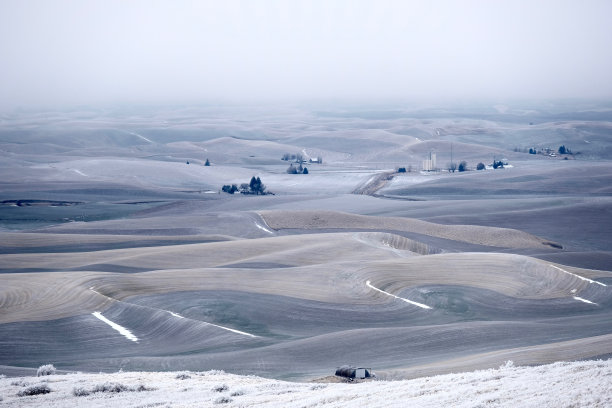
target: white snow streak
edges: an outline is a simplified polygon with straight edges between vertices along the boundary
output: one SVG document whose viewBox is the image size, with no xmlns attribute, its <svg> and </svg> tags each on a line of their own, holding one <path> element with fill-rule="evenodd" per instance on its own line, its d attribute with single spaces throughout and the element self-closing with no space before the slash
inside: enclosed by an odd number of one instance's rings
<svg viewBox="0 0 612 408">
<path fill-rule="evenodd" d="M 258 336 L 249 333 L 226 327 L 214 324 L 207 322 L 201 321 L 202 323 L 226 330 L 232 332 L 243 335 L 255 338 Z M 179 314 L 169 311 L 165 310 L 167 312 L 173 316 L 182 319 L 186 318 Z"/>
<path fill-rule="evenodd" d="M 73 169 L 74 172 L 80 175 L 87 177 L 87 175 L 79 170 L 77 169 Z"/>
<path fill-rule="evenodd" d="M 127 133 L 138 137 L 150 143 L 154 143 L 154 142 L 147 138 L 141 135 L 134 132 L 130 132 L 128 131 Z"/>
<path fill-rule="evenodd" d="M 135 342 L 138 342 L 138 338 L 134 335 L 127 329 L 122 326 L 117 324 L 106 318 L 99 312 L 93 312 L 92 315 L 110 326 L 128 339 Z"/>
<path fill-rule="evenodd" d="M 602 286 L 607 287 L 607 285 L 603 283 L 587 278 L 581 276 L 567 271 L 554 265 L 550 264 L 548 265 L 556 269 L 557 269 L 562 272 L 569 274 L 578 278 L 582 280 L 586 281 L 590 283 L 594 283 Z"/>
<path fill-rule="evenodd" d="M 126 329 L 119 325 L 117 325 L 109 320 L 103 317 L 99 312 L 94 312 L 94 316 L 104 321 L 112 327 L 119 331 L 127 337 L 128 336 L 119 330 L 121 329 L 128 333 L 136 340 L 131 339 L 129 340 L 137 341 L 138 339 L 134 336 Z M 258 336 L 245 332 L 218 325 L 212 323 L 201 321 L 202 323 L 226 330 L 232 332 L 254 338 Z M 108 296 L 107 296 L 95 290 L 93 286 L 88 289 L 99 295 L 103 296 L 111 300 L 121 302 Z M 183 319 L 186 318 L 178 314 L 167 310 L 163 310 L 166 312 L 177 318 Z M 162 310 L 160 309 L 154 309 L 157 310 Z"/>
<path fill-rule="evenodd" d="M 101 296 L 105 297 L 110 300 L 115 301 L 117 300 L 115 299 L 114 299 L 99 292 L 94 289 L 94 287 L 90 287 L 89 289 L 93 292 Z"/>
<path fill-rule="evenodd" d="M 593 302 L 583 298 L 576 296 L 572 297 L 576 300 L 578 300 L 586 303 L 591 304 L 597 305 L 597 303 Z"/>
<path fill-rule="evenodd" d="M 255 338 L 255 337 L 259 337 L 258 336 L 245 332 L 218 325 L 212 323 L 204 322 L 203 323 L 216 327 L 232 332 L 243 335 Z"/>
<path fill-rule="evenodd" d="M 271 234 L 273 234 L 273 232 L 266 228 L 260 225 L 256 222 L 255 221 L 255 226 L 260 229 Z"/>
<path fill-rule="evenodd" d="M 431 309 L 431 307 L 424 304 L 412 301 L 392 294 L 377 288 L 372 285 L 371 284 L 369 280 L 365 282 L 367 286 L 377 291 L 387 295 L 403 301 L 425 309 Z"/>
</svg>

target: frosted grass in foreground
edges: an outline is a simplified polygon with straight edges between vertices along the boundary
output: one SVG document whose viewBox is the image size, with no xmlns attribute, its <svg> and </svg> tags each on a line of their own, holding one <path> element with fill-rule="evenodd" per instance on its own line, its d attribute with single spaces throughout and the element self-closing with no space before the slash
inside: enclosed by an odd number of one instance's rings
<svg viewBox="0 0 612 408">
<path fill-rule="evenodd" d="M 344 383 L 317 384 L 309 383 L 292 383 L 251 376 L 241 376 L 215 371 L 197 373 L 155 372 L 120 372 L 112 374 L 81 374 L 53 375 L 45 377 L 50 394 L 21 397 L 16 395 L 25 387 L 41 383 L 41 379 L 36 377 L 12 378 L 0 378 L 0 394 L 3 398 L 2 405 L 8 407 L 129 407 L 253 407 L 283 408 L 288 407 L 322 407 L 337 408 L 349 406 L 382 408 L 419 407 L 545 407 L 612 407 L 612 360 L 598 361 L 563 362 L 534 367 L 516 367 L 509 361 L 500 368 L 399 381 L 375 381 L 350 384 Z M 108 382 L 121 386 L 128 392 L 78 393 L 74 390 L 95 389 Z M 145 387 L 146 392 L 129 392 Z"/>
</svg>

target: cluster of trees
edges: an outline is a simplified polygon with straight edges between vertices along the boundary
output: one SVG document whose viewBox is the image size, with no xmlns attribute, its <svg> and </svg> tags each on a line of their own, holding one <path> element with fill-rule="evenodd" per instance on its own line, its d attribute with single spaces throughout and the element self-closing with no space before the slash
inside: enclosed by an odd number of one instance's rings
<svg viewBox="0 0 612 408">
<path fill-rule="evenodd" d="M 260 195 L 273 194 L 265 190 L 266 186 L 262 182 L 260 178 L 253 176 L 249 183 L 242 183 L 239 187 L 235 184 L 222 186 L 222 191 L 230 194 L 234 194 L 235 192 L 239 192 L 242 194 L 247 194 Z"/>
<path fill-rule="evenodd" d="M 448 163 L 447 167 L 448 171 L 453 173 L 456 171 L 463 172 L 468 170 L 468 166 L 466 161 L 461 161 L 458 166 L 455 162 Z"/>
<path fill-rule="evenodd" d="M 222 187 L 222 191 L 230 194 L 234 194 L 237 190 L 238 192 L 238 186 L 235 184 L 231 184 L 233 185 L 223 185 Z"/>
<path fill-rule="evenodd" d="M 305 166 L 304 168 L 301 163 L 297 166 L 297 167 L 292 164 L 287 168 L 286 172 L 289 174 L 309 174 L 308 170 Z"/>
<path fill-rule="evenodd" d="M 454 172 L 456 171 L 461 172 L 468 171 L 468 163 L 465 161 L 461 161 L 458 165 L 455 163 L 449 163 L 447 166 L 449 172 Z M 504 165 L 502 161 L 493 161 L 493 168 L 497 169 L 498 167 L 503 169 Z M 476 170 L 485 170 L 486 166 L 484 163 L 480 162 L 476 166 Z"/>
<path fill-rule="evenodd" d="M 531 148 L 527 149 L 526 147 L 519 147 L 515 146 L 513 150 L 515 152 L 527 153 L 532 154 L 537 154 L 537 150 L 535 148 Z"/>
<path fill-rule="evenodd" d="M 535 155 L 538 154 L 538 150 L 536 148 L 530 147 L 529 149 L 525 148 L 515 147 L 514 150 L 516 152 L 522 152 L 531 154 Z M 573 153 L 570 149 L 563 145 L 562 145 L 557 149 L 558 153 L 564 155 L 562 154 L 572 155 Z M 540 154 L 545 154 L 550 155 L 548 154 L 554 153 L 554 150 L 549 148 L 544 148 L 540 149 Z"/>
<path fill-rule="evenodd" d="M 292 154 L 288 153 L 284 153 L 282 157 L 281 156 L 281 160 L 288 161 L 293 161 L 300 164 L 305 162 L 308 160 L 305 160 L 303 155 L 300 153 Z M 315 160 L 315 158 L 311 158 L 310 161 L 312 163 L 317 163 L 321 164 L 323 161 L 322 156 L 318 156 Z"/>
<path fill-rule="evenodd" d="M 284 153 L 281 159 L 285 161 L 294 161 L 297 163 L 301 163 L 304 161 L 303 156 L 301 153 L 294 154 Z"/>
</svg>

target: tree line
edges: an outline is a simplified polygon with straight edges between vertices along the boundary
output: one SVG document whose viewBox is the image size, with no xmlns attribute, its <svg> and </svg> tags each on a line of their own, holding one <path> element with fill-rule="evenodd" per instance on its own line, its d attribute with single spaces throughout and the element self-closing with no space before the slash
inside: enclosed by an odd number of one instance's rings
<svg viewBox="0 0 612 408">
<path fill-rule="evenodd" d="M 249 195 L 261 195 L 274 194 L 266 190 L 266 186 L 262 182 L 260 178 L 253 176 L 249 183 L 243 183 L 239 186 L 235 184 L 227 185 L 222 185 L 222 191 L 231 194 L 238 192 L 242 194 Z"/>
<path fill-rule="evenodd" d="M 300 153 L 292 154 L 288 153 L 284 153 L 281 158 L 281 160 L 286 161 L 292 161 L 299 164 L 306 162 L 322 164 L 323 160 L 322 156 L 317 156 L 316 158 L 312 158 L 309 160 L 305 160 L 303 155 Z"/>
</svg>

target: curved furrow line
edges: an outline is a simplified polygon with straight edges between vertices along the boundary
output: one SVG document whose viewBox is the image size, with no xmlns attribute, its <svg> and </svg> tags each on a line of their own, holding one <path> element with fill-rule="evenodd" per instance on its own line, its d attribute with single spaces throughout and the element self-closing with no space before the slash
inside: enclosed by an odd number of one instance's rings
<svg viewBox="0 0 612 408">
<path fill-rule="evenodd" d="M 544 262 L 523 256 L 515 255 L 483 253 L 463 253 L 459 254 L 442 254 L 423 257 L 398 258 L 388 261 L 376 261 L 359 269 L 358 274 L 365 280 L 370 280 L 375 287 L 390 293 L 399 293 L 409 288 L 427 285 L 445 285 L 451 283 L 459 286 L 480 288 L 496 291 L 508 296 L 526 299 L 548 299 L 578 296 L 591 282 L 574 274 L 561 274 Z"/>
<path fill-rule="evenodd" d="M 177 313 L 167 310 L 154 308 L 150 306 L 134 305 L 128 302 L 115 299 L 97 291 L 94 287 L 90 287 L 89 290 L 112 301 L 120 303 L 145 309 L 149 309 L 155 312 L 163 312 L 168 314 L 178 319 L 183 319 L 218 328 L 232 333 L 239 334 L 245 336 L 254 338 L 258 336 L 242 331 L 208 322 L 200 320 L 196 320 L 189 318 L 187 318 Z M 101 313 L 99 312 L 93 312 L 96 313 Z"/>
</svg>

